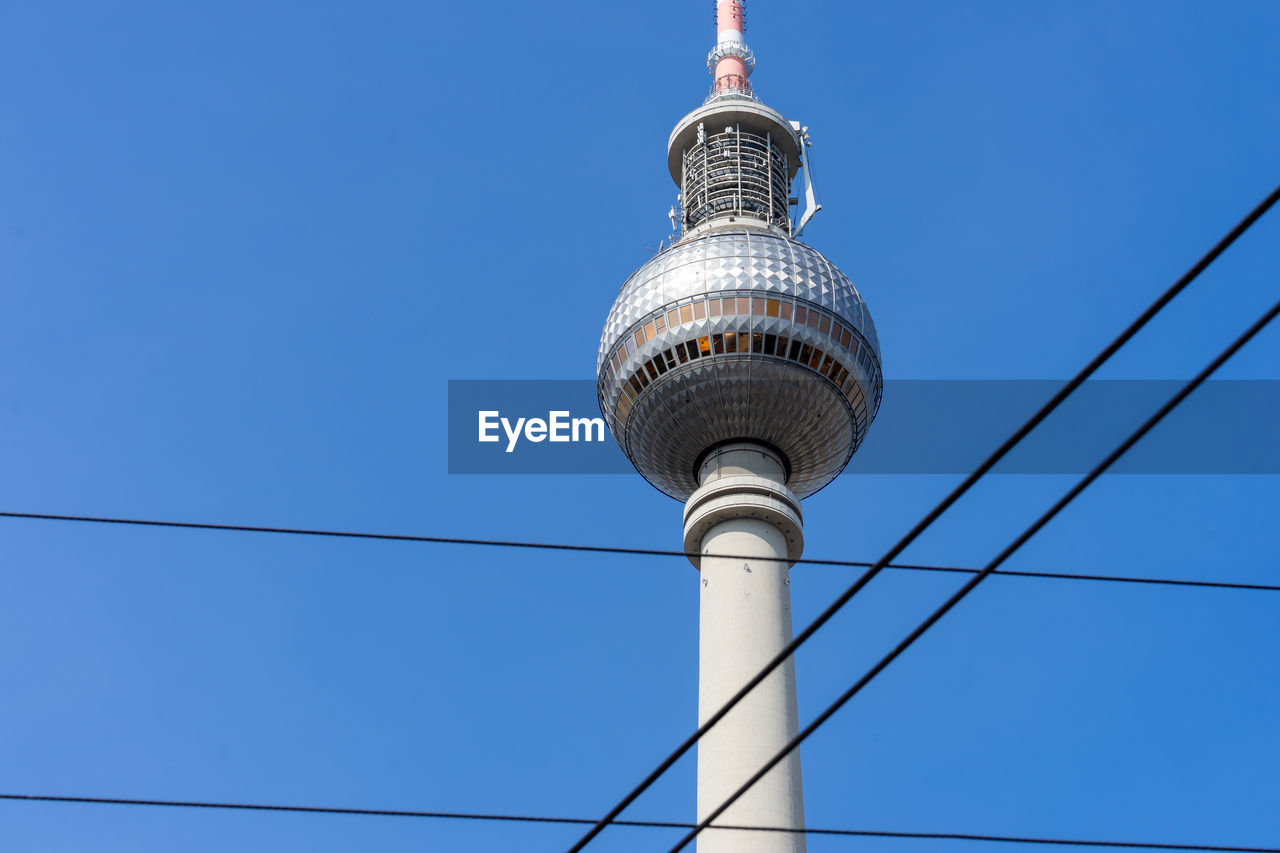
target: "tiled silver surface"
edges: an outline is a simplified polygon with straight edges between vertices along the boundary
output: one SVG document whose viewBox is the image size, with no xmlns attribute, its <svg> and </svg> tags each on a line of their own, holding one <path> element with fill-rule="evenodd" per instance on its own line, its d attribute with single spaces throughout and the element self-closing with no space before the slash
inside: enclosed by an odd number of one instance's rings
<svg viewBox="0 0 1280 853">
<path fill-rule="evenodd" d="M 602 411 L 621 446 L 645 478 L 668 495 L 684 500 L 695 489 L 694 466 L 700 452 L 719 442 L 750 437 L 769 442 L 785 452 L 793 471 L 787 485 L 802 498 L 820 489 L 840 472 L 864 437 L 877 408 L 882 385 L 878 339 L 868 310 L 853 284 L 819 252 L 799 242 L 761 230 L 718 230 L 676 246 L 652 259 L 627 280 L 607 320 L 598 355 L 598 390 Z M 772 356 L 752 353 L 721 354 L 677 365 L 646 386 L 622 420 L 617 417 L 619 397 L 629 377 L 647 360 L 691 337 L 744 329 L 784 333 L 821 348 L 851 369 L 844 393 L 830 379 L 807 366 Z M 764 294 L 800 305 L 820 307 L 855 334 L 849 350 L 833 347 L 828 336 L 772 317 L 712 317 L 668 329 L 634 350 L 619 370 L 611 359 L 618 346 L 660 310 L 667 310 L 696 297 L 720 295 Z"/>
<path fill-rule="evenodd" d="M 705 236 L 680 243 L 649 261 L 626 281 L 606 321 L 598 356 L 598 369 L 604 356 L 636 322 L 659 308 L 691 296 L 727 291 L 765 292 L 798 297 L 828 309 L 862 333 L 879 355 L 879 343 L 869 311 L 853 283 L 818 251 L 802 243 L 760 229 L 718 230 Z"/>
</svg>

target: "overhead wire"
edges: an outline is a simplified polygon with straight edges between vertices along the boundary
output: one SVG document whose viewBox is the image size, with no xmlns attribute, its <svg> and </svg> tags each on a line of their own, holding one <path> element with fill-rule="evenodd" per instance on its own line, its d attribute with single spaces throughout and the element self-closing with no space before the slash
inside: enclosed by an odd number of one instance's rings
<svg viewBox="0 0 1280 853">
<path fill-rule="evenodd" d="M 877 562 L 804 558 L 794 562 L 818 565 L 869 567 L 868 571 L 768 665 L 605 817 L 594 823 L 592 829 L 570 851 L 579 850 L 615 818 L 708 730 L 827 620 L 882 569 L 970 573 L 976 576 L 966 587 L 970 588 L 991 574 L 1011 576 L 1274 591 L 1280 588 L 1272 585 L 1189 580 L 1041 572 L 999 572 L 958 567 L 891 563 L 892 558 L 900 553 L 1049 414 L 1227 248 L 1280 199 L 1280 187 L 1276 188 L 1191 268 L 1006 441 Z M 690 556 L 684 552 L 669 550 L 378 533 L 74 515 L 4 511 L 0 517 L 124 525 L 351 538 L 358 539 L 629 554 L 652 556 Z"/>
<path fill-rule="evenodd" d="M 669 853 L 677 853 L 710 825 L 774 767 L 783 760 L 871 681 L 1024 544 L 1028 541 L 1159 423 L 1210 376 L 1280 314 L 1279 300 L 1210 362 L 1194 377 L 1183 385 L 1173 396 L 998 554 L 980 573 L 973 577 L 818 716 L 719 806 L 702 819 Z"/>
<path fill-rule="evenodd" d="M 570 848 L 568 853 L 578 853 L 700 740 L 704 735 L 838 612 L 864 587 L 1045 419 L 1073 392 L 1091 376 L 1171 301 L 1188 286 L 1280 199 L 1280 185 L 1276 187 L 1190 268 L 1169 287 L 985 460 L 827 608 L 776 655 L 717 711 L 712 714 L 684 741 Z"/>
<path fill-rule="evenodd" d="M 687 557 L 710 557 L 735 560 L 759 559 L 755 557 L 719 554 L 691 554 L 680 550 L 635 548 L 631 547 L 507 540 L 447 537 L 303 528 L 293 528 L 61 514 L 0 511 L 0 518 L 72 522 L 115 525 L 328 537 L 438 544 L 535 549 L 650 556 Z M 1280 585 L 1239 582 L 1040 571 L 1001 571 L 996 573 L 1003 576 L 1048 579 L 1280 592 Z M 978 574 L 979 568 L 929 564 L 888 563 L 883 568 L 904 571 Z M 871 567 L 872 562 L 836 559 L 802 558 L 795 563 L 837 567 Z"/>
<path fill-rule="evenodd" d="M 176 800 L 0 793 L 0 800 L 43 803 L 154 807 L 358 816 L 578 825 L 593 824 L 595 819 L 574 817 L 440 811 L 404 810 Z M 745 831 L 830 836 L 972 841 L 1062 846 L 1074 846 L 1156 850 L 1207 851 L 1214 853 L 1280 853 L 1280 848 L 1111 840 L 1053 838 L 984 834 L 814 828 L 800 829 L 764 826 L 734 826 L 724 828 Z M 689 829 L 696 824 L 685 822 L 619 820 L 616 825 L 636 828 Z"/>
</svg>

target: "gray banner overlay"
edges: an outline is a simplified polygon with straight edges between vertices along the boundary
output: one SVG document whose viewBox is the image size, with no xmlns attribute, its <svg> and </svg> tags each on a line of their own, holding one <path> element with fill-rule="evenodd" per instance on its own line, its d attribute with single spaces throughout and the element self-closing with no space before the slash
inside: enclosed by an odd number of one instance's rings
<svg viewBox="0 0 1280 853">
<path fill-rule="evenodd" d="M 597 406 L 594 380 L 450 380 L 448 390 L 448 469 L 450 474 L 618 474 L 634 470 L 604 426 Z M 967 474 L 1062 386 L 1062 380 L 891 380 L 886 382 L 883 404 L 867 438 L 846 470 L 866 474 Z M 1209 380 L 1111 469 L 1116 474 L 1280 474 L 1280 380 Z M 1087 382 L 993 471 L 998 474 L 1084 474 L 1183 385 L 1183 380 L 1099 380 Z"/>
</svg>

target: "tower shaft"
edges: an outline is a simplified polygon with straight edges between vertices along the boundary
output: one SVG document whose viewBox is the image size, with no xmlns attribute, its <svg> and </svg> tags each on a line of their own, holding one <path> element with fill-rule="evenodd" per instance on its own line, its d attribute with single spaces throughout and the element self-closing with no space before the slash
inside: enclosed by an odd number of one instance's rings
<svg viewBox="0 0 1280 853">
<path fill-rule="evenodd" d="M 720 708 L 793 639 L 788 568 L 802 547 L 799 501 L 784 485 L 785 471 L 781 458 L 761 444 L 740 442 L 719 449 L 701 466 L 700 487 L 687 501 L 685 515 L 685 545 L 687 553 L 733 555 L 729 557 L 704 556 L 700 561 L 699 724 Z M 719 806 L 799 732 L 794 664 L 788 659 L 704 736 L 698 746 L 697 816 L 699 821 Z M 794 751 L 715 822 L 726 825 L 804 828 L 800 752 Z M 698 853 L 804 853 L 804 834 L 710 829 L 698 837 Z"/>
</svg>

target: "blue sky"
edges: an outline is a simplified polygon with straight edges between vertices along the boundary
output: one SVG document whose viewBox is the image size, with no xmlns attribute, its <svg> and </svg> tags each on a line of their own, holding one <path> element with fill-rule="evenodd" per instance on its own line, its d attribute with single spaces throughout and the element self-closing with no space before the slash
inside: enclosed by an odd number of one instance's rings
<svg viewBox="0 0 1280 853">
<path fill-rule="evenodd" d="M 601 325 L 621 283 L 667 232 L 666 134 L 705 94 L 710 3 L 122 3 L 11 2 L 0 17 L 0 509 L 679 548 L 679 507 L 636 476 L 464 477 L 446 474 L 445 405 L 448 379 L 590 379 Z M 541 553 L 6 521 L 0 524 L 0 790 L 14 792 L 598 816 L 696 725 L 697 575 L 680 559 Z M 761 98 L 811 128 L 825 208 L 805 236 L 854 279 L 876 317 L 887 378 L 1049 379 L 1069 376 L 1277 182 L 1280 5 L 1270 2 L 755 3 L 748 25 Z M 811 826 L 1128 838 L 1247 845 L 1280 844 L 1280 648 L 1276 595 L 996 578 L 984 585 L 805 746 L 806 813 Z M 1009 568 L 1276 582 L 1276 477 L 1121 476 L 1101 481 L 1010 562 Z M 0 803 L 2 851 L 558 850 L 577 836 L 574 828 Z M 1188 377 L 1275 299 L 1280 221 L 1273 213 L 1103 371 L 1108 378 Z M 886 573 L 802 651 L 797 666 L 802 719 L 809 719 L 961 582 L 957 578 Z M 806 503 L 807 556 L 873 560 L 956 482 L 944 476 L 846 476 Z M 1004 476 L 985 482 L 904 556 L 911 560 L 980 566 L 1071 483 L 1068 477 Z M 681 763 L 629 813 L 662 821 L 693 818 L 693 759 Z M 852 580 L 849 569 L 797 568 L 792 585 L 797 622 L 806 622 Z M 1270 329 L 1226 368 L 1226 377 L 1280 379 L 1280 334 Z M 675 838 L 662 831 L 612 829 L 591 850 L 650 851 Z M 811 852 L 867 848 L 869 842 L 813 838 Z M 884 842 L 875 849 L 938 851 L 961 844 Z"/>
</svg>

